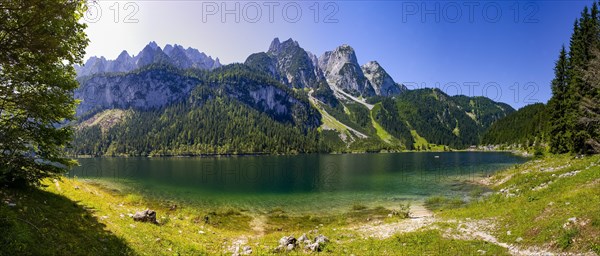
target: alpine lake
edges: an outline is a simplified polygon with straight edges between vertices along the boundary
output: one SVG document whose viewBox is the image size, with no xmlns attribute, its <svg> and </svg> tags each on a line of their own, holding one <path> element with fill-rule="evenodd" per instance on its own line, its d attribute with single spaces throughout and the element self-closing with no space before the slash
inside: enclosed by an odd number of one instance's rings
<svg viewBox="0 0 600 256">
<path fill-rule="evenodd" d="M 402 203 L 421 204 L 427 197 L 438 196 L 467 198 L 474 192 L 485 192 L 475 181 L 502 169 L 524 162 L 528 159 L 506 152 L 410 152 L 405 153 L 351 154 L 317 154 L 282 156 L 177 157 L 80 158 L 78 166 L 69 171 L 68 178 L 86 179 L 123 191 L 134 192 L 154 199 L 179 202 L 197 207 L 232 207 L 254 211 L 266 211 L 277 208 L 295 212 L 329 212 L 349 209 L 352 205 L 377 206 L 398 205 Z"/>
</svg>

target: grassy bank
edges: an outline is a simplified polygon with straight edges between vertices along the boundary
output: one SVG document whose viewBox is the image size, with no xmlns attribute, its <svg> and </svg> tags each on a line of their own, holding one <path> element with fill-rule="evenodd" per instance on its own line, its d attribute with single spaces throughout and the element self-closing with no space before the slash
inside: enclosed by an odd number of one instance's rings
<svg viewBox="0 0 600 256">
<path fill-rule="evenodd" d="M 489 220 L 494 227 L 492 231 L 499 241 L 524 246 L 534 246 L 556 252 L 570 252 L 574 253 L 593 252 L 600 255 L 600 156 L 586 157 L 578 159 L 568 155 L 560 155 L 531 161 L 498 173 L 490 178 L 480 181 L 484 184 L 494 189 L 496 192 L 479 201 L 473 202 L 463 207 L 456 204 L 456 200 L 449 200 L 446 209 L 439 209 L 437 215 L 442 218 L 455 219 L 472 219 Z"/>
<path fill-rule="evenodd" d="M 600 253 L 600 177 L 599 156 L 577 159 L 567 156 L 554 156 L 539 160 L 535 160 L 498 173 L 490 178 L 482 181 L 494 191 L 481 190 L 480 198 L 467 204 L 459 199 L 438 197 L 427 200 L 436 217 L 416 218 L 405 218 L 401 205 L 388 208 L 351 205 L 344 212 L 328 214 L 299 214 L 280 209 L 259 212 L 225 207 L 206 209 L 171 201 L 161 201 L 113 188 L 109 188 L 92 181 L 67 179 L 46 182 L 47 187 L 40 189 L 17 190 L 2 188 L 0 196 L 0 255 L 36 254 L 67 255 L 83 254 L 106 255 L 134 254 L 147 255 L 231 255 L 236 247 L 251 246 L 253 255 L 272 254 L 282 236 L 292 235 L 297 238 L 305 232 L 311 238 L 321 233 L 330 239 L 321 253 L 328 255 L 413 255 L 417 254 L 440 255 L 459 255 L 474 254 L 501 255 L 523 252 L 545 252 Z M 148 208 L 156 210 L 159 224 L 134 222 L 129 215 Z M 289 254 L 300 255 L 311 253 L 297 248 Z"/>
</svg>

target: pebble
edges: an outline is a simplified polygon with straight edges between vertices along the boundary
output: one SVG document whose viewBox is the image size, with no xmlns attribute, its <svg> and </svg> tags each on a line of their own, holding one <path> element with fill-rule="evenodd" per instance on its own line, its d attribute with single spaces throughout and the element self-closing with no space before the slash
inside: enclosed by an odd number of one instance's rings
<svg viewBox="0 0 600 256">
<path fill-rule="evenodd" d="M 292 251 L 294 249 L 295 245 L 293 244 L 288 244 L 286 250 L 288 251 Z"/>
</svg>

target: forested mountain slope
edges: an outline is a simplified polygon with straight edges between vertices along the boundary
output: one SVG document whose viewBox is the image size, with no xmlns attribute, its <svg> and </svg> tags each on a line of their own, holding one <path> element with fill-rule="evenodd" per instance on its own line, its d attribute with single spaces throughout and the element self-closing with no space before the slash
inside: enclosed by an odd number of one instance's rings
<svg viewBox="0 0 600 256">
<path fill-rule="evenodd" d="M 234 64 L 218 67 L 195 64 L 186 53 L 198 51 L 167 45 L 164 50 L 152 43 L 142 51 L 149 64 L 130 71 L 119 72 L 97 71 L 84 66 L 85 75 L 79 77 L 80 86 L 74 96 L 82 101 L 77 110 L 79 119 L 76 125 L 75 140 L 71 149 L 72 154 L 98 155 L 189 155 L 212 154 L 280 154 L 310 152 L 366 152 L 413 150 L 440 150 L 459 149 L 478 144 L 483 133 L 491 124 L 514 111 L 510 106 L 482 97 L 450 96 L 438 89 L 407 90 L 403 85 L 397 84 L 377 62 L 371 61 L 361 67 L 352 48 L 346 44 L 318 58 L 300 47 L 298 43 L 290 39 L 282 42 L 275 38 L 267 52 L 252 54 L 244 64 Z M 118 61 L 107 61 L 114 67 Z M 199 58 L 210 63 L 210 58 Z"/>
</svg>

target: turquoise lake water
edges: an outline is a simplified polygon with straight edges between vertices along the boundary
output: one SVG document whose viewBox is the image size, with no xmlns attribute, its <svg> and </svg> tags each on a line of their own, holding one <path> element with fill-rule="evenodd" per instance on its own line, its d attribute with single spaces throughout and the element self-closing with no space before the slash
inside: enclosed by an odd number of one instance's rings
<svg viewBox="0 0 600 256">
<path fill-rule="evenodd" d="M 495 152 L 436 152 L 416 153 L 367 154 L 320 154 L 285 156 L 267 156 L 163 158 L 89 158 L 79 159 L 80 165 L 69 172 L 70 177 L 86 178 L 117 185 L 154 198 L 179 201 L 202 207 L 236 207 L 262 211 L 277 208 L 300 211 L 329 211 L 337 209 L 347 209 L 356 203 L 371 206 L 391 206 L 409 201 L 418 203 L 431 196 L 440 195 L 455 197 L 466 197 L 476 187 L 469 182 L 527 160 L 509 153 Z"/>
</svg>

